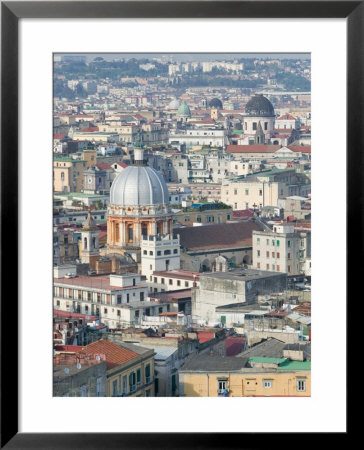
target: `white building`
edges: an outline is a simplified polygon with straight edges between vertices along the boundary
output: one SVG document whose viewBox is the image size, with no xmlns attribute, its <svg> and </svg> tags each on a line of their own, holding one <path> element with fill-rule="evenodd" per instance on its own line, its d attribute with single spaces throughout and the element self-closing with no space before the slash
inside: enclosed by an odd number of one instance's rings
<svg viewBox="0 0 364 450">
<path fill-rule="evenodd" d="M 186 148 L 190 148 L 194 146 L 203 146 L 220 147 L 224 148 L 227 144 L 226 131 L 223 129 L 207 128 L 201 128 L 197 129 L 179 130 L 169 132 L 168 143 L 173 145 L 174 142 L 178 142 L 180 144 L 185 144 Z"/>
<path fill-rule="evenodd" d="M 141 243 L 141 268 L 142 274 L 146 276 L 148 280 L 154 271 L 161 271 L 179 269 L 180 267 L 180 248 L 179 235 L 175 238 L 170 234 L 159 234 L 155 235 L 143 236 Z"/>
</svg>

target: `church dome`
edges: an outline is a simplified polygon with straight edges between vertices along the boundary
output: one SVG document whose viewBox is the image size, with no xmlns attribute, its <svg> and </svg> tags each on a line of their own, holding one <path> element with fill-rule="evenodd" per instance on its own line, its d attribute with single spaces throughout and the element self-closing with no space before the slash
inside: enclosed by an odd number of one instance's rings
<svg viewBox="0 0 364 450">
<path fill-rule="evenodd" d="M 214 98 L 210 100 L 209 105 L 211 108 L 215 108 L 222 109 L 223 106 L 221 100 L 217 98 Z"/>
<path fill-rule="evenodd" d="M 191 116 L 191 113 L 190 109 L 185 101 L 183 101 L 179 107 L 178 110 L 178 115 L 183 116 Z"/>
<path fill-rule="evenodd" d="M 163 178 L 157 171 L 150 167 L 146 166 L 129 166 L 120 173 L 114 180 L 110 190 L 110 204 L 121 206 L 156 205 L 162 204 L 164 205 L 168 204 L 168 190 L 165 182 Z"/>
<path fill-rule="evenodd" d="M 170 110 L 177 110 L 179 108 L 180 104 L 179 100 L 178 99 L 174 99 L 168 104 L 167 108 Z"/>
<path fill-rule="evenodd" d="M 251 98 L 246 105 L 245 110 L 246 115 L 253 117 L 274 117 L 275 115 L 274 109 L 272 103 L 265 97 L 261 94 L 257 94 Z"/>
</svg>

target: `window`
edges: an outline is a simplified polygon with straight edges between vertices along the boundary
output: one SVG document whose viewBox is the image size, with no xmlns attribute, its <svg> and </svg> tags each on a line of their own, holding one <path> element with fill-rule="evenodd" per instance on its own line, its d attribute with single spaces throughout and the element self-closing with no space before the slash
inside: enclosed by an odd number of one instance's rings
<svg viewBox="0 0 364 450">
<path fill-rule="evenodd" d="M 288 239 L 287 243 L 288 249 L 291 245 L 291 243 Z"/>
<path fill-rule="evenodd" d="M 150 364 L 148 364 L 147 366 L 146 364 L 145 371 L 145 384 L 150 383 L 151 379 L 150 368 Z"/>
<path fill-rule="evenodd" d="M 266 252 L 266 257 L 269 258 L 269 251 Z"/>
<path fill-rule="evenodd" d="M 144 301 L 144 292 L 140 292 L 140 301 Z"/>
<path fill-rule="evenodd" d="M 185 281 L 185 287 L 189 287 L 189 285 L 188 281 Z"/>
<path fill-rule="evenodd" d="M 169 285 L 173 285 L 173 279 L 169 279 Z"/>
<path fill-rule="evenodd" d="M 177 286 L 181 286 L 181 281 L 179 280 L 177 280 Z"/>
<path fill-rule="evenodd" d="M 171 250 L 165 250 L 164 253 L 164 255 L 170 255 L 171 254 Z"/>
<path fill-rule="evenodd" d="M 157 256 L 161 256 L 161 251 L 157 251 Z"/>
<path fill-rule="evenodd" d="M 268 130 L 268 122 L 264 122 L 264 130 Z"/>
<path fill-rule="evenodd" d="M 278 251 L 277 253 L 277 259 L 281 258 L 280 257 L 280 253 Z"/>
<path fill-rule="evenodd" d="M 260 257 L 260 250 L 257 250 L 257 257 Z"/>
<path fill-rule="evenodd" d="M 277 265 L 277 272 L 281 271 L 280 270 L 280 265 Z"/>
<path fill-rule="evenodd" d="M 263 380 L 263 388 L 272 388 L 272 384 L 273 384 L 272 380 Z"/>
<path fill-rule="evenodd" d="M 100 377 L 98 377 L 96 381 L 96 396 L 99 397 L 101 396 L 101 390 L 102 378 Z"/>
<path fill-rule="evenodd" d="M 157 277 L 154 277 L 154 283 L 157 283 Z"/>
<path fill-rule="evenodd" d="M 259 192 L 259 196 L 262 196 L 262 190 L 260 188 Z"/>
<path fill-rule="evenodd" d="M 291 253 L 288 253 L 287 256 L 288 259 L 291 259 Z"/>
<path fill-rule="evenodd" d="M 173 252 L 175 254 L 179 253 L 178 252 L 178 249 L 174 249 Z"/>
<path fill-rule="evenodd" d="M 82 385 L 80 388 L 80 396 L 82 397 L 86 397 L 87 395 L 86 396 L 87 392 L 87 387 L 86 385 Z"/>
<path fill-rule="evenodd" d="M 165 284 L 165 279 L 163 278 L 161 278 L 161 284 Z"/>
<path fill-rule="evenodd" d="M 143 250 L 143 254 L 146 255 L 147 255 L 147 250 Z"/>
<path fill-rule="evenodd" d="M 127 293 L 127 303 L 129 303 L 130 295 L 131 294 Z"/>
<path fill-rule="evenodd" d="M 260 238 L 257 238 L 257 245 L 260 245 Z"/>
<path fill-rule="evenodd" d="M 139 369 L 141 368 L 137 369 L 136 381 L 137 385 L 137 386 L 141 384 L 141 369 Z"/>
<path fill-rule="evenodd" d="M 107 314 L 108 312 L 107 308 L 104 308 L 104 314 Z"/>
<path fill-rule="evenodd" d="M 218 389 L 221 390 L 226 390 L 227 388 L 227 382 L 226 380 L 222 381 L 223 380 L 219 381 L 218 382 Z"/>
<path fill-rule="evenodd" d="M 149 254 L 151 256 L 153 256 L 153 251 L 150 251 Z"/>
<path fill-rule="evenodd" d="M 245 189 L 245 195 L 249 195 L 249 189 Z"/>
<path fill-rule="evenodd" d="M 129 376 L 129 384 L 130 392 L 134 392 L 136 389 L 136 377 L 135 372 L 132 372 Z"/>
<path fill-rule="evenodd" d="M 277 246 L 280 246 L 280 241 L 278 239 L 276 242 Z"/>
<path fill-rule="evenodd" d="M 259 261 L 257 264 L 257 268 L 260 268 L 261 266 Z"/>
<path fill-rule="evenodd" d="M 127 376 L 123 376 L 123 386 L 122 391 L 125 395 L 127 392 Z"/>
<path fill-rule="evenodd" d="M 298 392 L 302 392 L 306 391 L 306 380 L 302 379 L 297 379 L 296 388 Z"/>
<path fill-rule="evenodd" d="M 266 269 L 269 270 L 270 266 L 269 264 L 266 264 Z"/>
<path fill-rule="evenodd" d="M 276 241 L 272 240 L 272 246 L 275 246 L 275 242 Z"/>
<path fill-rule="evenodd" d="M 253 125 L 253 130 L 257 130 L 257 123 L 255 122 L 253 122 L 252 127 Z"/>
<path fill-rule="evenodd" d="M 289 274 L 291 271 L 291 266 L 288 265 L 288 269 L 287 270 Z"/>
<path fill-rule="evenodd" d="M 117 316 L 120 317 L 121 315 L 121 311 L 119 310 L 117 310 Z"/>
<path fill-rule="evenodd" d="M 237 189 L 234 189 L 234 195 L 237 195 Z"/>
<path fill-rule="evenodd" d="M 113 396 L 117 396 L 117 380 L 114 380 L 112 384 L 112 394 Z"/>
<path fill-rule="evenodd" d="M 117 295 L 117 304 L 121 304 L 122 298 L 122 296 L 121 295 Z"/>
<path fill-rule="evenodd" d="M 275 252 L 272 252 L 272 258 L 275 258 Z"/>
</svg>

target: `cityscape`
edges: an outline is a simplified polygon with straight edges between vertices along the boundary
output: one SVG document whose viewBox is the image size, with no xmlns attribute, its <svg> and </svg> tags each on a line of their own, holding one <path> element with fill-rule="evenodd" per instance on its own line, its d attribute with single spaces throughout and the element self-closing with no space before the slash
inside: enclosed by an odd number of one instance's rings
<svg viewBox="0 0 364 450">
<path fill-rule="evenodd" d="M 311 60 L 309 54 L 53 54 L 53 397 L 311 397 Z"/>
</svg>

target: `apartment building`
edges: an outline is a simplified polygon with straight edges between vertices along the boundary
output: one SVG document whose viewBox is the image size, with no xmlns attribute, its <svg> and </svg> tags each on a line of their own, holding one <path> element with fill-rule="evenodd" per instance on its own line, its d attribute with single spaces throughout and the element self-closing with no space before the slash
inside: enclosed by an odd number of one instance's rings
<svg viewBox="0 0 364 450">
<path fill-rule="evenodd" d="M 268 271 L 286 273 L 292 275 L 304 274 L 306 265 L 305 260 L 311 258 L 311 233 L 298 233 L 294 231 L 294 226 L 287 224 L 282 224 L 278 225 L 274 225 L 272 231 L 253 231 L 253 268 Z"/>
</svg>

